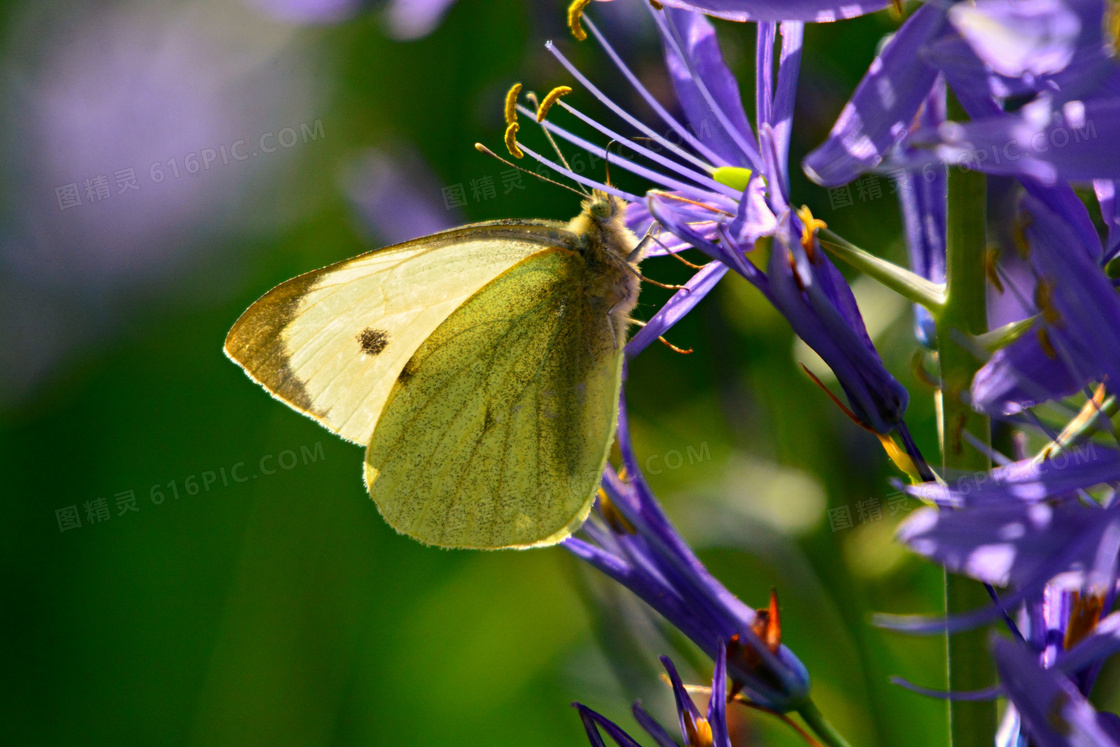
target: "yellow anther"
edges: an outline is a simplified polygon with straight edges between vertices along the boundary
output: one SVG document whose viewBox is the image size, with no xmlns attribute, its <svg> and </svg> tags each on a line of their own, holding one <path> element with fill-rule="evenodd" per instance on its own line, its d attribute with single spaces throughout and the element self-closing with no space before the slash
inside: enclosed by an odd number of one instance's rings
<svg viewBox="0 0 1120 747">
<path fill-rule="evenodd" d="M 985 273 L 992 284 L 1000 294 L 1004 294 L 1004 287 L 998 273 L 997 265 L 1000 257 L 1000 249 L 997 247 L 989 247 L 984 254 L 984 261 Z"/>
<path fill-rule="evenodd" d="M 695 721 L 694 727 L 689 736 L 689 747 L 712 747 L 714 740 L 711 726 L 708 720 L 702 717 L 697 717 Z"/>
<path fill-rule="evenodd" d="M 1102 409 L 1107 393 L 1104 383 L 1098 385 L 1092 397 L 1084 405 L 1076 417 L 1069 422 L 1058 435 L 1057 438 L 1039 452 L 1038 460 L 1043 462 L 1064 449 L 1072 443 L 1075 437 L 1084 432 L 1097 417 L 1102 414 Z"/>
<path fill-rule="evenodd" d="M 811 261 L 815 261 L 815 252 L 813 242 L 814 233 L 819 229 L 827 229 L 827 223 L 814 217 L 808 207 L 804 205 L 796 211 L 798 216 L 801 220 L 802 224 L 802 230 L 801 243 L 806 253 Z"/>
<path fill-rule="evenodd" d="M 1037 330 L 1037 339 L 1043 351 L 1050 359 L 1055 360 L 1059 357 L 1045 329 L 1041 328 Z"/>
<path fill-rule="evenodd" d="M 656 0 L 649 0 L 649 3 L 652 8 L 659 11 L 663 9 L 662 4 Z"/>
<path fill-rule="evenodd" d="M 583 29 L 581 23 L 581 18 L 584 10 L 590 4 L 591 0 L 573 0 L 568 9 L 568 26 L 576 40 L 582 41 L 586 39 L 586 33 Z"/>
<path fill-rule="evenodd" d="M 899 447 L 889 435 L 880 434 L 876 434 L 888 456 L 894 465 L 908 476 L 912 484 L 918 484 L 923 482 L 920 472 L 910 456 L 903 449 Z"/>
<path fill-rule="evenodd" d="M 616 534 L 636 534 L 636 530 L 632 524 L 627 520 L 609 498 L 604 490 L 601 487 L 598 492 L 600 510 L 604 518 Z"/>
<path fill-rule="evenodd" d="M 745 190 L 749 183 L 752 173 L 751 169 L 740 167 L 735 167 L 724 166 L 715 168 L 712 172 L 712 178 L 716 181 L 737 190 L 741 191 Z"/>
<path fill-rule="evenodd" d="M 519 128 L 519 124 L 515 121 L 509 123 L 506 129 L 504 137 L 505 144 L 510 154 L 519 159 L 523 158 L 524 154 L 518 146 L 516 139 Z"/>
<path fill-rule="evenodd" d="M 1083 596 L 1076 590 L 1073 594 L 1073 602 L 1065 637 L 1062 645 L 1067 651 L 1094 630 L 1099 622 L 1103 608 L 1104 599 L 1103 595 L 1090 592 Z"/>
<path fill-rule="evenodd" d="M 517 120 L 517 111 L 516 107 L 518 98 L 522 87 L 522 83 L 515 83 L 509 90 L 506 95 L 505 101 L 504 114 L 507 125 L 514 124 Z"/>
<path fill-rule="evenodd" d="M 1044 278 L 1039 280 L 1035 290 L 1035 301 L 1038 308 L 1047 322 L 1051 324 L 1056 324 L 1060 318 L 1058 311 L 1054 307 L 1052 302 L 1053 296 L 1053 282 Z"/>
<path fill-rule="evenodd" d="M 565 86 L 558 86 L 550 91 L 541 102 L 536 114 L 536 118 L 537 122 L 543 122 L 548 112 L 553 105 L 559 98 L 572 92 L 572 88 Z"/>
<path fill-rule="evenodd" d="M 1120 4 L 1114 0 L 1107 4 L 1104 21 L 1104 25 L 1106 36 L 1106 41 L 1110 43 L 1114 52 L 1120 48 Z"/>
</svg>

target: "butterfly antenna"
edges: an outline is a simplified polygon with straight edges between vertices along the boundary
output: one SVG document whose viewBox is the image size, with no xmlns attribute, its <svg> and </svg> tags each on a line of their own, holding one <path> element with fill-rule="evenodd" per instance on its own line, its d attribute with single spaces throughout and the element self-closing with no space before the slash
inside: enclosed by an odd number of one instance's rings
<svg viewBox="0 0 1120 747">
<path fill-rule="evenodd" d="M 573 171 L 570 165 L 544 122 L 545 117 L 553 104 L 562 96 L 570 93 L 572 89 L 566 86 L 561 86 L 554 89 L 547 94 L 543 102 L 538 101 L 536 94 L 532 92 L 526 93 L 526 98 L 537 112 L 536 119 L 543 133 L 558 157 L 561 164 L 569 171 Z M 588 197 L 592 195 L 581 186 L 581 193 Z"/>
<path fill-rule="evenodd" d="M 519 166 L 493 152 L 491 149 L 480 143 L 475 143 L 475 149 L 482 153 L 492 157 L 505 164 L 524 173 L 560 187 L 572 192 L 582 197 L 587 197 L 588 195 L 563 183 L 547 178 L 542 175 Z"/>
</svg>

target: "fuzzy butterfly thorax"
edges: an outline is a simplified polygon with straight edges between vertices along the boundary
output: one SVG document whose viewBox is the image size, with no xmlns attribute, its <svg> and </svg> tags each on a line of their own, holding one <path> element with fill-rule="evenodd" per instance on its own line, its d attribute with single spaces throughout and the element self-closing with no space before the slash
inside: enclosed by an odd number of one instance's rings
<svg viewBox="0 0 1120 747">
<path fill-rule="evenodd" d="M 599 299 L 611 318 L 616 339 L 620 344 L 625 341 L 625 332 L 630 322 L 629 315 L 636 305 L 639 292 L 640 279 L 639 272 L 640 256 L 631 261 L 630 256 L 639 243 L 635 235 L 624 223 L 628 203 L 617 197 L 596 190 L 592 196 L 581 203 L 582 212 L 569 223 L 569 230 L 580 238 L 581 251 L 588 265 L 590 282 L 587 291 L 589 297 Z"/>
</svg>

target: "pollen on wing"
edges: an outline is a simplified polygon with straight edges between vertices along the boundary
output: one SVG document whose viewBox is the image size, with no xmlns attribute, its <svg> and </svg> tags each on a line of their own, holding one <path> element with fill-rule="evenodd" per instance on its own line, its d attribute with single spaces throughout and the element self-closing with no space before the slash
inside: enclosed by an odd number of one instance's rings
<svg viewBox="0 0 1120 747">
<path fill-rule="evenodd" d="M 371 327 L 364 330 L 358 336 L 358 340 L 362 350 L 367 355 L 374 356 L 380 353 L 387 347 L 389 340 L 388 334 L 383 330 L 379 330 Z"/>
<path fill-rule="evenodd" d="M 524 154 L 518 146 L 516 138 L 519 130 L 519 126 L 518 122 L 514 121 L 507 126 L 504 137 L 505 144 L 510 154 L 519 159 L 523 158 Z"/>
<path fill-rule="evenodd" d="M 550 91 L 541 102 L 536 115 L 537 122 L 543 122 L 548 112 L 552 106 L 559 98 L 572 92 L 572 88 L 565 86 L 558 86 Z"/>
</svg>

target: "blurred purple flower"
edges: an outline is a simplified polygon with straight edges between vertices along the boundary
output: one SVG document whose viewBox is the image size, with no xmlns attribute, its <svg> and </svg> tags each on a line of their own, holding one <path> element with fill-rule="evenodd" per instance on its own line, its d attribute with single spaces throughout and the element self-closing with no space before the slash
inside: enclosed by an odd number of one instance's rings
<svg viewBox="0 0 1120 747">
<path fill-rule="evenodd" d="M 757 612 L 744 605 L 709 573 L 676 531 L 646 484 L 632 448 L 624 403 L 620 405 L 618 441 L 623 457 L 625 481 L 609 467 L 604 473 L 603 490 L 594 516 L 582 529 L 586 539 L 572 536 L 562 546 L 632 591 L 716 661 L 728 651 L 728 670 L 736 688 L 744 690 L 753 700 L 783 713 L 801 706 L 809 694 L 809 675 L 801 661 L 781 642 L 776 603 L 770 609 Z"/>
<path fill-rule="evenodd" d="M 366 9 L 373 7 L 382 7 L 382 16 L 390 36 L 399 40 L 411 40 L 425 37 L 437 28 L 443 17 L 455 0 L 389 0 L 385 3 L 372 0 L 248 0 L 256 7 L 279 21 L 290 23 L 311 24 L 332 24 L 348 21 Z"/>
<path fill-rule="evenodd" d="M 721 645 L 716 659 L 706 714 L 702 716 L 692 700 L 671 660 L 663 655 L 661 660 L 669 676 L 677 710 L 682 743 L 689 747 L 731 747 L 726 717 L 727 689 L 726 651 Z M 606 717 L 580 703 L 573 703 L 579 712 L 592 747 L 605 747 L 600 730 L 606 733 L 620 747 L 640 747 L 639 743 Z M 659 747 L 677 747 L 677 743 L 660 724 L 645 711 L 640 702 L 635 702 L 632 707 L 634 717 L 647 733 L 652 737 Z"/>
<path fill-rule="evenodd" d="M 441 193 L 438 183 L 422 157 L 411 148 L 400 144 L 384 149 L 370 149 L 356 156 L 342 175 L 343 188 L 352 206 L 361 218 L 362 224 L 376 241 L 384 245 L 394 244 L 448 229 L 463 223 L 462 216 L 456 208 L 448 208 L 435 198 Z"/>
<path fill-rule="evenodd" d="M 172 308 L 189 287 L 193 304 L 200 303 L 192 277 L 230 238 L 272 231 L 300 218 L 316 202 L 314 193 L 289 200 L 290 176 L 303 158 L 321 155 L 332 124 L 319 119 L 328 91 L 312 84 L 308 55 L 292 46 L 291 31 L 275 27 L 259 28 L 255 18 L 235 5 L 199 14 L 193 6 L 159 7 L 133 3 L 103 5 L 57 1 L 24 6 L 10 19 L 13 30 L 3 56 L 5 96 L 12 104 L 3 117 L 7 143 L 0 155 L 6 172 L 19 186 L 2 196 L 6 219 L 0 242 L 0 404 L 18 403 L 77 352 L 92 349 L 126 322 L 141 329 L 152 307 Z M 216 273 L 206 286 L 214 299 L 220 298 L 237 272 Z M 240 266 L 226 255 L 222 264 L 232 268 Z M 240 34 L 252 22 L 252 33 Z"/>
</svg>

